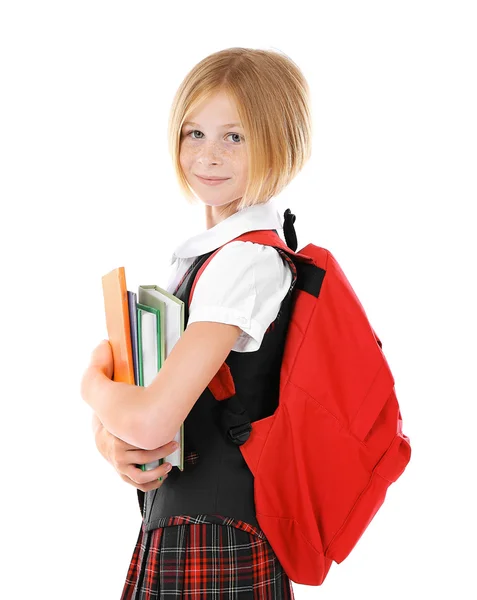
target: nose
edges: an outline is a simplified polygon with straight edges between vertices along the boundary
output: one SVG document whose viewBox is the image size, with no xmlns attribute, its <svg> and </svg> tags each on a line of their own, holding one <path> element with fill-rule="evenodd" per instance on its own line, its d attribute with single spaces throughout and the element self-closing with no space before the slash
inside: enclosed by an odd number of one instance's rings
<svg viewBox="0 0 477 600">
<path fill-rule="evenodd" d="M 222 149 L 219 143 L 213 141 L 202 144 L 200 154 L 198 159 L 201 163 L 206 165 L 213 164 L 218 164 L 222 162 Z"/>
</svg>

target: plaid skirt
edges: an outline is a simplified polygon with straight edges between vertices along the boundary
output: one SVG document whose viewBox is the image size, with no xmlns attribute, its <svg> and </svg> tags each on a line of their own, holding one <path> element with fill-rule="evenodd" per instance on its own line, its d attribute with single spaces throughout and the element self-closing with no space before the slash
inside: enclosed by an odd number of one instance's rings
<svg viewBox="0 0 477 600">
<path fill-rule="evenodd" d="M 294 599 L 292 585 L 262 531 L 247 523 L 218 515 L 202 515 L 193 517 L 184 516 L 166 517 L 159 522 L 159 527 L 147 532 L 142 522 L 120 600 L 164 600 L 174 598 L 189 598 L 197 600 L 285 600 Z"/>
</svg>

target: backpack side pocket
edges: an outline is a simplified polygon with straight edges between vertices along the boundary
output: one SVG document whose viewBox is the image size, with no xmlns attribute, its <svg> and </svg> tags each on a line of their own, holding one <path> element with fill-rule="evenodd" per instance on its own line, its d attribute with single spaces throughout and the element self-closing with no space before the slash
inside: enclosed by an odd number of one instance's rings
<svg viewBox="0 0 477 600">
<path fill-rule="evenodd" d="M 351 552 L 383 503 L 389 486 L 399 478 L 410 460 L 411 450 L 408 437 L 401 433 L 398 433 L 375 467 L 367 485 L 359 496 L 341 527 L 330 542 L 325 552 L 325 556 L 337 563 L 341 563 Z"/>
<path fill-rule="evenodd" d="M 386 360 L 383 358 L 383 362 L 365 398 L 361 404 L 352 421 L 349 428 L 350 432 L 362 442 L 364 442 L 367 436 L 380 414 L 393 391 L 394 383 L 394 379 Z"/>
</svg>

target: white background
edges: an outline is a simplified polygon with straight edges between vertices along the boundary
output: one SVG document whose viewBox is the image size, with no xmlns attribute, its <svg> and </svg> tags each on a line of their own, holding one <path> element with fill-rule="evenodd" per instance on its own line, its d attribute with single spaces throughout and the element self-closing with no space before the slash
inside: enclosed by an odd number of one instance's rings
<svg viewBox="0 0 477 600">
<path fill-rule="evenodd" d="M 141 522 L 136 493 L 97 451 L 91 429 L 91 409 L 79 395 L 79 382 L 93 348 L 106 336 L 100 276 L 119 265 L 126 268 L 128 290 L 144 283 L 165 284 L 170 254 L 177 244 L 205 227 L 202 208 L 188 205 L 176 185 L 167 148 L 166 132 L 170 103 L 183 77 L 200 59 L 217 50 L 237 46 L 282 50 L 300 66 L 311 87 L 315 129 L 312 160 L 276 201 L 283 212 L 289 206 L 297 216 L 298 249 L 311 242 L 331 250 L 346 273 L 381 340 L 394 376 L 406 432 L 412 443 L 412 461 L 400 479 L 389 488 L 387 500 L 349 557 L 331 570 L 322 587 L 294 586 L 296 598 L 375 600 L 405 598 L 477 598 L 476 565 L 475 479 L 476 265 L 475 219 L 477 150 L 476 33 L 475 3 L 462 1 L 260 2 L 131 2 L 117 1 L 21 2 L 2 3 L 0 11 L 0 147 L 2 355 L 1 419 L 3 480 L 1 498 L 2 598 L 119 600 Z"/>
</svg>

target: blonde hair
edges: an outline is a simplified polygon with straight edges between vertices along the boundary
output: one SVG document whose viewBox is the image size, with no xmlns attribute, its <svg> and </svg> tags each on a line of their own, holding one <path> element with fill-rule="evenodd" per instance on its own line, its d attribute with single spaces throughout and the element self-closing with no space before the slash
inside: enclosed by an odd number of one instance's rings
<svg viewBox="0 0 477 600">
<path fill-rule="evenodd" d="M 169 148 L 179 185 L 188 200 L 195 198 L 182 170 L 179 158 L 182 126 L 187 117 L 200 103 L 219 92 L 224 92 L 235 101 L 240 119 L 244 128 L 248 159 L 248 181 L 244 195 L 234 210 L 238 210 L 259 203 L 264 203 L 277 194 L 299 173 L 311 155 L 312 122 L 309 101 L 309 89 L 306 79 L 296 64 L 284 54 L 274 51 L 235 47 L 216 52 L 203 59 L 188 73 L 178 88 L 171 107 L 168 129 Z"/>
</svg>

